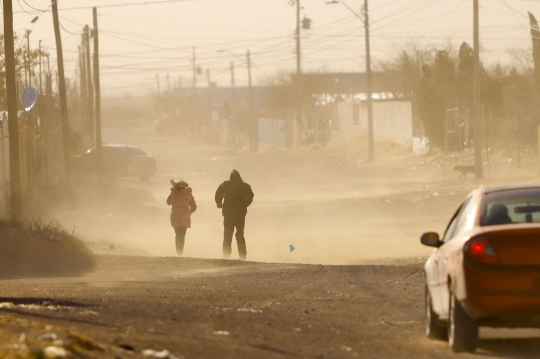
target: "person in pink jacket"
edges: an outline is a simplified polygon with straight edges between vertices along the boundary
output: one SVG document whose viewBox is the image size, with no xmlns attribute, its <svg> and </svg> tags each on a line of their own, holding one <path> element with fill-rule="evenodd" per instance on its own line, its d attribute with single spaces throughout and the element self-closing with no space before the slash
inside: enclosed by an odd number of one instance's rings
<svg viewBox="0 0 540 359">
<path fill-rule="evenodd" d="M 172 206 L 170 217 L 171 224 L 175 231 L 176 237 L 176 251 L 178 256 L 182 256 L 187 228 L 191 228 L 191 214 L 195 212 L 197 208 L 195 200 L 192 193 L 192 190 L 185 181 L 181 180 L 177 182 L 171 179 L 170 182 L 172 186 L 171 191 L 167 199 L 167 204 Z"/>
</svg>

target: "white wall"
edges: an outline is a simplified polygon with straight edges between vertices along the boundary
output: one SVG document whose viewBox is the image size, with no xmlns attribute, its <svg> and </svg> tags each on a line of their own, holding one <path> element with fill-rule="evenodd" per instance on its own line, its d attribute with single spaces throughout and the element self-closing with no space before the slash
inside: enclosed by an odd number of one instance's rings
<svg viewBox="0 0 540 359">
<path fill-rule="evenodd" d="M 258 137 L 259 145 L 262 147 L 268 146 L 278 148 L 287 148 L 287 126 L 285 119 L 281 118 L 258 118 Z"/>
<path fill-rule="evenodd" d="M 332 126 L 332 141 L 338 141 L 351 139 L 360 136 L 360 128 L 358 124 L 354 124 L 353 104 L 354 103 L 350 102 L 341 101 L 336 103 L 336 112 L 337 126 Z"/>
<path fill-rule="evenodd" d="M 412 148 L 413 129 L 412 118 L 412 105 L 410 101 L 383 101 L 379 102 L 373 102 L 373 113 L 374 135 L 375 142 L 390 142 L 405 146 Z M 338 102 L 336 105 L 338 128 L 334 130 L 332 140 L 337 141 L 344 140 L 356 137 L 361 133 L 367 134 L 367 109 L 364 101 L 359 107 L 359 124 L 355 125 L 353 122 L 353 105 L 349 102 Z"/>
<path fill-rule="evenodd" d="M 408 101 L 385 101 L 383 102 L 373 102 L 373 109 L 374 135 L 375 141 L 386 142 L 391 142 L 406 146 L 412 147 L 413 130 L 412 119 L 412 104 Z M 367 114 L 364 118 L 367 126 Z"/>
</svg>

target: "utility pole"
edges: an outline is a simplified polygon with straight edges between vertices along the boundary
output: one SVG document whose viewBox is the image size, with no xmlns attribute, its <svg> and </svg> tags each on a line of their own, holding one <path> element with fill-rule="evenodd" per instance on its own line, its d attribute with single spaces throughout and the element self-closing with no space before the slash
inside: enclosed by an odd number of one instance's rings
<svg viewBox="0 0 540 359">
<path fill-rule="evenodd" d="M 234 118 L 235 116 L 235 112 L 236 108 L 235 103 L 236 103 L 235 86 L 234 66 L 234 62 L 231 61 L 230 65 L 231 75 L 231 117 Z"/>
<path fill-rule="evenodd" d="M 162 96 L 161 95 L 160 86 L 160 82 L 159 73 L 156 73 L 157 86 L 158 92 L 158 97 Z"/>
<path fill-rule="evenodd" d="M 301 66 L 301 41 L 300 18 L 300 13 L 301 7 L 300 0 L 295 0 L 296 4 L 296 29 L 295 33 L 296 43 L 296 67 L 297 83 L 295 87 L 296 103 L 297 104 L 296 111 L 296 119 L 298 123 L 302 123 L 303 116 L 302 105 L 303 79 L 301 75 L 302 71 Z"/>
<path fill-rule="evenodd" d="M 473 65 L 473 101 L 474 123 L 474 139 L 475 161 L 475 180 L 482 180 L 483 176 L 482 150 L 481 139 L 481 116 L 480 70 L 479 45 L 479 5 L 478 0 L 473 0 L 474 4 L 473 14 L 474 20 L 473 19 L 474 27 L 474 42 Z"/>
<path fill-rule="evenodd" d="M 210 114 L 211 114 L 212 108 L 212 99 L 211 86 L 211 82 L 210 71 L 208 68 L 206 71 L 208 90 L 208 102 L 210 110 Z"/>
<path fill-rule="evenodd" d="M 197 76 L 196 70 L 197 72 L 196 65 L 196 47 L 193 47 L 193 60 L 192 58 L 193 66 L 193 84 L 192 82 L 193 89 L 195 89 L 197 85 L 197 81 L 196 74 Z"/>
<path fill-rule="evenodd" d="M 84 48 L 84 34 L 82 34 L 82 45 L 79 49 L 79 59 L 80 87 L 81 101 L 83 104 L 83 109 L 85 104 L 86 105 L 87 101 L 87 93 L 86 72 L 86 68 Z"/>
<path fill-rule="evenodd" d="M 39 93 L 41 97 L 43 95 L 42 82 L 42 59 L 41 48 L 41 44 L 42 40 L 39 40 Z"/>
<path fill-rule="evenodd" d="M 71 177 L 71 169 L 70 140 L 69 142 L 70 133 L 67 103 L 63 59 L 63 54 L 60 30 L 58 14 L 57 0 L 51 0 L 55 36 L 57 53 L 57 61 L 59 81 L 58 82 L 61 112 L 61 120 L 63 131 L 64 160 L 66 183 L 67 197 L 70 208 L 73 206 L 73 197 Z"/>
<path fill-rule="evenodd" d="M 208 68 L 206 71 L 207 80 L 208 92 L 208 115 L 207 130 L 206 134 L 207 140 L 211 140 L 210 133 L 212 121 L 212 87 L 210 74 L 210 70 Z"/>
<path fill-rule="evenodd" d="M 83 30 L 85 40 L 84 43 L 84 49 L 86 68 L 87 100 L 87 117 L 89 125 L 89 133 L 91 133 L 92 144 L 95 144 L 95 129 L 94 122 L 95 124 L 94 113 L 94 90 L 92 76 L 92 68 L 90 46 L 90 29 L 88 25 L 86 25 Z"/>
<path fill-rule="evenodd" d="M 251 67 L 250 52 L 251 51 L 247 50 L 246 58 L 247 58 L 248 77 L 249 95 L 249 101 L 250 111 L 253 112 L 253 95 L 252 82 Z"/>
<path fill-rule="evenodd" d="M 366 70 L 366 99 L 368 122 L 368 161 L 374 161 L 374 136 L 373 113 L 372 88 L 371 56 L 370 55 L 370 28 L 368 4 L 368 0 L 364 0 L 364 4 L 363 8 L 364 12 L 364 19 L 343 1 L 339 0 L 333 0 L 326 3 L 329 4 L 336 4 L 340 3 L 343 5 L 352 13 L 364 23 L 365 31 L 365 46 L 366 52 L 365 56 Z"/>
<path fill-rule="evenodd" d="M 371 56 L 370 55 L 370 30 L 369 19 L 368 0 L 364 0 L 364 14 L 365 36 L 366 58 L 366 83 L 367 87 L 366 91 L 367 99 L 368 132 L 368 161 L 374 161 L 374 134 L 373 113 L 372 90 Z"/>
<path fill-rule="evenodd" d="M 301 41 L 300 20 L 300 11 L 301 7 L 300 4 L 300 0 L 296 0 L 296 30 L 295 34 L 296 40 L 296 53 L 297 71 L 297 75 L 300 75 L 302 71 L 301 68 Z"/>
<path fill-rule="evenodd" d="M 4 30 L 5 62 L 8 117 L 10 165 L 10 185 L 11 199 L 10 203 L 11 207 L 11 215 L 16 218 L 21 218 L 22 214 L 21 193 L 20 172 L 19 139 L 17 108 L 17 98 L 14 48 L 13 18 L 12 0 L 3 0 Z"/>
<path fill-rule="evenodd" d="M 249 91 L 249 106 L 250 110 L 249 119 L 250 119 L 249 123 L 250 133 L 251 131 L 250 138 L 250 148 L 252 152 L 256 152 L 258 149 L 257 123 L 254 113 L 253 96 L 252 80 L 251 69 L 251 63 L 250 52 L 248 48 L 246 56 L 247 58 L 248 77 Z"/>
<path fill-rule="evenodd" d="M 94 42 L 94 78 L 95 100 L 95 129 L 96 133 L 95 135 L 98 166 L 100 176 L 103 168 L 102 165 L 102 154 L 101 148 L 102 144 L 101 125 L 101 108 L 100 85 L 99 58 L 99 37 L 97 12 L 97 8 L 93 6 L 93 24 L 94 28 L 93 32 Z"/>
<path fill-rule="evenodd" d="M 27 42 L 27 52 L 28 70 L 28 77 L 29 81 L 27 85 L 27 86 L 31 87 L 32 85 L 32 81 L 31 77 L 32 73 L 31 68 L 31 64 L 30 45 L 30 40 L 29 42 L 31 30 L 27 30 L 26 32 Z"/>
</svg>

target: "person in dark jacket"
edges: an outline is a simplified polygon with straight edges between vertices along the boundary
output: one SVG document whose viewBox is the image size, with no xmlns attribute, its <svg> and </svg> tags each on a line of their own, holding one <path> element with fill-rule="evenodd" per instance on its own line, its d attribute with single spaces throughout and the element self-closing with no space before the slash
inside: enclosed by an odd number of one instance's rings
<svg viewBox="0 0 540 359">
<path fill-rule="evenodd" d="M 254 196 L 251 186 L 243 181 L 238 171 L 233 170 L 230 175 L 230 180 L 223 182 L 218 188 L 215 195 L 215 200 L 217 207 L 221 209 L 224 217 L 224 228 L 223 257 L 230 258 L 231 253 L 232 237 L 236 227 L 236 237 L 240 259 L 245 260 L 247 253 L 246 244 L 244 235 L 245 219 L 247 212 L 247 208 L 252 203 Z"/>
</svg>

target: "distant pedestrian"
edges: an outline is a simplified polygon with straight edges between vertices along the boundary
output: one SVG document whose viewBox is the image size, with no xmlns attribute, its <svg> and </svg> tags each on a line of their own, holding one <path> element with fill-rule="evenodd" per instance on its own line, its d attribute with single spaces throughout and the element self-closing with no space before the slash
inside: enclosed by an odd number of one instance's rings
<svg viewBox="0 0 540 359">
<path fill-rule="evenodd" d="M 243 181 L 238 171 L 233 170 L 230 175 L 230 180 L 223 182 L 218 188 L 215 195 L 215 200 L 217 207 L 221 209 L 224 217 L 224 229 L 223 252 L 224 258 L 230 258 L 232 247 L 232 237 L 236 227 L 236 237 L 239 256 L 241 260 L 245 260 L 247 255 L 246 243 L 244 235 L 245 219 L 247 212 L 247 208 L 252 203 L 254 196 L 251 186 Z"/>
<path fill-rule="evenodd" d="M 172 186 L 170 189 L 171 192 L 167 199 L 167 204 L 172 206 L 170 216 L 171 224 L 175 231 L 176 251 L 178 256 L 182 256 L 184 247 L 185 237 L 187 229 L 191 227 L 191 214 L 195 212 L 197 208 L 195 200 L 192 194 L 192 190 L 185 181 L 181 180 L 177 182 L 171 179 L 170 182 Z"/>
</svg>

